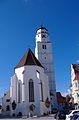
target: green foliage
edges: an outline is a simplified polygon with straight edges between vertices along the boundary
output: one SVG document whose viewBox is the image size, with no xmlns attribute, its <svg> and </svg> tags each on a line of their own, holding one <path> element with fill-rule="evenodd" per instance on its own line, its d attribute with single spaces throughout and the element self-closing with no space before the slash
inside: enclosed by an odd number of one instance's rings
<svg viewBox="0 0 79 120">
<path fill-rule="evenodd" d="M 50 102 L 48 96 L 45 101 L 45 105 L 48 109 L 50 106 Z"/>
<path fill-rule="evenodd" d="M 16 104 L 15 99 L 12 103 L 12 109 L 15 110 L 16 108 Z"/>
<path fill-rule="evenodd" d="M 34 103 L 33 105 L 32 103 L 29 107 L 30 110 L 33 111 L 34 111 L 35 107 Z"/>
</svg>

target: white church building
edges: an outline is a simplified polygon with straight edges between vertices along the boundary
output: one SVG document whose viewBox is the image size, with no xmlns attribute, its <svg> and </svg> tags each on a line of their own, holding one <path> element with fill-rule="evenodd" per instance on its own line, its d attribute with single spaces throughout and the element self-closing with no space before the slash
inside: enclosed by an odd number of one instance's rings
<svg viewBox="0 0 79 120">
<path fill-rule="evenodd" d="M 11 115 L 12 116 L 22 115 L 23 116 L 35 115 L 39 116 L 50 113 L 52 108 L 56 108 L 57 107 L 56 94 L 56 88 L 54 76 L 53 60 L 52 53 L 52 45 L 49 36 L 48 30 L 44 27 L 41 26 L 41 27 L 37 29 L 36 34 L 36 39 L 35 56 L 34 54 L 31 50 L 30 48 L 26 51 L 24 55 L 20 61 L 16 66 L 14 70 L 14 74 L 11 78 L 11 82 L 10 89 L 7 96 L 7 94 L 3 97 L 3 101 L 2 105 L 3 113 L 4 114 L 6 115 L 7 113 Z M 8 105 L 7 103 L 8 101 Z"/>
</svg>

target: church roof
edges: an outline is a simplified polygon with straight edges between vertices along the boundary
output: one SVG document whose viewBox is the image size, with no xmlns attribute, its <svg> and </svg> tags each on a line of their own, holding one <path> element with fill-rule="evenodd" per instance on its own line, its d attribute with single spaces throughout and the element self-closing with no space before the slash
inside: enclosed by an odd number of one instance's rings
<svg viewBox="0 0 79 120">
<path fill-rule="evenodd" d="M 20 61 L 16 66 L 15 68 L 17 68 L 28 65 L 36 65 L 44 68 L 41 64 L 37 59 L 33 53 L 30 48 L 25 52 L 25 53 L 21 60 Z"/>
<path fill-rule="evenodd" d="M 75 77 L 74 80 L 79 80 L 79 64 L 73 64 L 73 68 L 75 73 Z"/>
<path fill-rule="evenodd" d="M 41 25 L 41 27 L 39 27 L 36 31 L 36 32 L 40 29 L 44 30 L 44 28 L 47 32 L 48 30 L 46 28 Z"/>
<path fill-rule="evenodd" d="M 65 103 L 66 100 L 65 97 L 62 96 L 60 92 L 56 92 L 57 100 L 58 103 Z"/>
<path fill-rule="evenodd" d="M 75 72 L 79 72 L 79 64 L 73 64 L 73 67 Z"/>
</svg>

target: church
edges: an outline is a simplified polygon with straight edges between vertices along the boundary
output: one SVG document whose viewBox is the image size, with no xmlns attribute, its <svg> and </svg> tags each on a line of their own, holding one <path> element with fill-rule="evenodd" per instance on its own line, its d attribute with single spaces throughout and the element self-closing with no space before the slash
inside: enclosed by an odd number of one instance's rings
<svg viewBox="0 0 79 120">
<path fill-rule="evenodd" d="M 35 55 L 29 47 L 27 51 L 26 51 L 24 55 L 14 69 L 14 74 L 11 78 L 11 84 L 9 90 L 4 96 L 2 102 L 3 115 L 18 116 L 30 116 L 28 115 L 35 116 L 33 115 L 39 116 L 47 114 L 50 114 L 52 109 L 57 107 L 56 92 L 56 88 L 54 74 L 53 60 L 52 51 L 52 45 L 48 31 L 45 27 L 42 26 L 36 30 L 36 40 Z"/>
</svg>

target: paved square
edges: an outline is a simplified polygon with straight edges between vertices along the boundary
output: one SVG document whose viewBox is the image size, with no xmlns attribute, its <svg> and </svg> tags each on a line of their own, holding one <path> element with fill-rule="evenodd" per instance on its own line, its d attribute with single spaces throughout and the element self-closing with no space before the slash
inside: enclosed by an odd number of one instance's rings
<svg viewBox="0 0 79 120">
<path fill-rule="evenodd" d="M 4 120 L 55 120 L 54 117 L 54 115 L 50 115 L 52 116 L 42 117 L 38 117 L 26 118 L 16 118 L 14 119 L 15 118 L 10 119 L 12 118 L 1 119 Z"/>
</svg>

